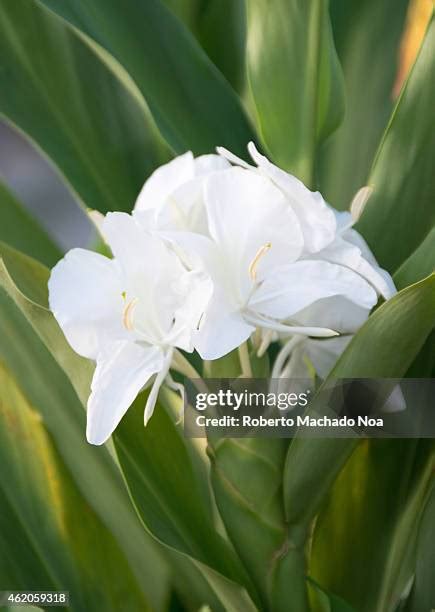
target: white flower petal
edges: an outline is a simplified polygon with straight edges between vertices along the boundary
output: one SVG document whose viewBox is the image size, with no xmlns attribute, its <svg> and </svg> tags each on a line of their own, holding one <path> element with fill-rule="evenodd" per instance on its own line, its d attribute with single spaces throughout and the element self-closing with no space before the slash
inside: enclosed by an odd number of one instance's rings
<svg viewBox="0 0 435 612">
<path fill-rule="evenodd" d="M 154 171 L 145 183 L 137 199 L 135 206 L 135 210 L 139 210 L 154 209 L 160 206 L 176 188 L 194 177 L 195 169 L 193 154 L 191 152 L 187 152 L 177 157 Z"/>
<path fill-rule="evenodd" d="M 336 231 L 336 221 L 334 212 L 327 204 L 319 192 L 312 192 L 297 178 L 274 165 L 264 156 L 259 153 L 253 143 L 249 143 L 248 148 L 250 155 L 262 173 L 270 179 L 284 193 L 293 209 L 296 213 L 303 233 L 305 248 L 308 252 L 314 253 L 321 250 L 334 239 Z"/>
<path fill-rule="evenodd" d="M 195 177 L 206 176 L 212 172 L 221 171 L 230 168 L 231 164 L 225 159 L 219 155 L 211 154 L 206 154 L 195 158 L 194 163 Z"/>
<path fill-rule="evenodd" d="M 191 271 L 183 275 L 180 279 L 179 289 L 181 298 L 181 303 L 174 313 L 174 324 L 170 335 L 167 340 L 168 344 L 175 346 L 189 352 L 193 352 L 193 336 L 209 304 L 213 291 L 213 284 L 210 278 L 201 272 L 195 271 Z"/>
<path fill-rule="evenodd" d="M 255 168 L 239 157 L 234 154 L 230 151 L 224 147 L 218 146 L 216 149 L 217 153 L 224 159 L 233 164 L 249 170 L 254 170 Z"/>
<path fill-rule="evenodd" d="M 199 329 L 194 335 L 194 346 L 203 359 L 211 360 L 219 358 L 227 354 L 239 346 L 246 341 L 255 329 L 255 327 L 245 322 L 239 311 L 233 309 L 219 289 L 216 289 L 213 299 L 199 325 Z"/>
<path fill-rule="evenodd" d="M 147 348 L 127 341 L 113 344 L 111 352 L 99 357 L 91 386 L 91 394 L 88 401 L 87 418 L 87 439 L 92 444 L 100 445 L 108 439 L 142 388 L 152 375 L 160 371 L 164 364 L 164 355 L 162 349 L 155 347 Z"/>
<path fill-rule="evenodd" d="M 237 168 L 233 168 L 224 172 L 212 175 L 206 180 L 205 197 L 210 234 L 218 246 L 227 277 L 233 281 L 242 301 L 253 285 L 253 265 L 255 262 L 255 276 L 258 281 L 273 267 L 294 261 L 301 253 L 303 246 L 302 234 L 296 216 L 280 191 L 269 181 L 258 174 Z M 265 256 L 260 256 L 263 248 Z"/>
<path fill-rule="evenodd" d="M 338 359 L 347 347 L 353 336 L 341 336 L 325 340 L 307 339 L 304 346 L 306 355 L 311 362 L 319 377 L 324 379 L 328 376 Z"/>
<path fill-rule="evenodd" d="M 377 295 L 371 286 L 357 274 L 347 268 L 324 261 L 302 260 L 288 266 L 284 266 L 274 271 L 262 284 L 256 291 L 249 302 L 249 308 L 267 316 L 277 319 L 286 319 L 318 300 L 336 295 L 342 296 L 364 308 L 370 309 L 377 303 Z"/>
<path fill-rule="evenodd" d="M 171 347 L 165 355 L 163 364 L 154 381 L 150 390 L 145 407 L 144 414 L 144 426 L 146 426 L 154 411 L 160 389 L 169 371 L 173 354 L 173 350 Z"/>
<path fill-rule="evenodd" d="M 122 325 L 123 300 L 122 296 L 123 286 L 116 262 L 99 254 L 82 249 L 73 249 L 53 268 L 48 284 L 50 308 L 63 331 L 69 343 L 76 352 L 85 357 L 95 359 L 99 351 L 108 343 L 126 336 L 127 332 Z"/>
<path fill-rule="evenodd" d="M 320 253 L 315 255 L 328 261 L 345 266 L 353 270 L 368 281 L 377 291 L 381 295 L 386 299 L 388 299 L 397 292 L 393 281 L 390 275 L 384 270 L 380 268 L 375 259 L 368 246 L 360 234 L 354 230 L 349 230 L 343 233 L 342 237 L 337 237 L 335 241 L 327 247 Z"/>
<path fill-rule="evenodd" d="M 339 295 L 318 300 L 293 315 L 291 319 L 299 324 L 308 326 L 315 325 L 334 329 L 342 334 L 355 333 L 362 326 L 369 316 L 370 309 L 362 307 Z"/>
</svg>

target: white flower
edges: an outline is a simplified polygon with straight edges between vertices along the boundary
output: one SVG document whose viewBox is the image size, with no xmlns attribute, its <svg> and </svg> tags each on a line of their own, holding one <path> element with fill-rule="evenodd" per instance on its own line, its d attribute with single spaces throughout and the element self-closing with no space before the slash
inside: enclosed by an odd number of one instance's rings
<svg viewBox="0 0 435 612">
<path fill-rule="evenodd" d="M 208 231 L 203 199 L 203 187 L 205 179 L 212 174 L 230 168 L 229 162 L 219 155 L 204 155 L 194 158 L 192 152 L 187 152 L 155 170 L 144 185 L 137 199 L 135 206 L 135 216 L 148 229 L 175 229 L 202 233 Z"/>
<path fill-rule="evenodd" d="M 250 144 L 249 150 L 258 167 L 252 167 L 223 149 L 217 150 L 238 167 L 219 166 L 213 155 L 212 170 L 195 182 L 193 225 L 188 215 L 179 215 L 171 222 L 167 212 L 180 208 L 180 193 L 191 192 L 191 177 L 187 183 L 168 179 L 162 199 L 151 195 L 153 191 L 145 186 L 136 210 L 152 210 L 152 217 L 141 216 L 140 221 L 146 228 L 158 230 L 190 264 L 202 268 L 213 280 L 213 296 L 201 319 L 200 327 L 194 338 L 194 346 L 205 360 L 219 358 L 244 342 L 256 328 L 321 337 L 333 336 L 360 325 L 381 296 L 389 297 L 394 290 L 391 280 L 377 265 L 361 237 L 351 227 L 353 220 L 349 213 L 336 213 L 319 194 L 311 192 L 297 179 L 273 165 Z M 347 322 L 347 311 L 352 311 L 353 324 Z M 162 174 L 171 174 L 167 167 L 158 171 Z M 186 159 L 183 155 L 177 163 L 184 164 Z M 195 163 L 188 157 L 190 167 Z"/>
<path fill-rule="evenodd" d="M 210 297 L 211 289 L 210 281 L 201 273 L 186 269 L 175 254 L 158 237 L 147 234 L 130 215 L 123 213 L 110 213 L 104 220 L 102 231 L 114 255 L 113 259 L 82 249 L 73 249 L 53 269 L 49 282 L 49 300 L 50 306 L 68 341 L 78 354 L 96 361 L 87 414 L 87 439 L 94 444 L 101 444 L 109 437 L 143 386 L 156 374 L 146 405 L 144 419 L 146 423 L 152 414 L 160 385 L 168 374 L 174 347 L 192 351 L 192 334 Z"/>
<path fill-rule="evenodd" d="M 115 212 L 97 220 L 102 235 L 112 250 L 114 258 L 75 248 L 53 269 L 49 284 L 50 307 L 74 350 L 97 363 L 88 404 L 87 440 L 98 445 L 107 439 L 144 385 L 154 378 L 145 410 L 144 422 L 150 419 L 162 381 L 173 384 L 169 371 L 176 347 L 191 352 L 195 347 L 204 359 L 216 359 L 239 347 L 258 328 L 263 333 L 262 351 L 272 339 L 289 338 L 274 369 L 290 367 L 293 348 L 296 354 L 308 354 L 315 340 L 300 340 L 305 337 L 329 337 L 356 332 L 382 294 L 386 299 L 396 290 L 388 274 L 379 268 L 364 240 L 351 228 L 364 199 L 364 191 L 359 194 L 350 213 L 337 213 L 318 194 L 310 191 L 300 181 L 272 164 L 250 144 L 248 148 L 257 166 L 251 166 L 221 148 L 220 155 L 206 155 L 195 159 L 189 152 L 153 172 L 140 193 L 132 216 Z M 335 344 L 328 340 L 318 343 L 322 350 L 344 345 L 342 336 Z"/>
</svg>

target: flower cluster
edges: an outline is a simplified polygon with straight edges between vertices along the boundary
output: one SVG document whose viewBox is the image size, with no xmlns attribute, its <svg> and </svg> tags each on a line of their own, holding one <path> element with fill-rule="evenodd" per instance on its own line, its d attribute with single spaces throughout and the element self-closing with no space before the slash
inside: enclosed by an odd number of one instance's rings
<svg viewBox="0 0 435 612">
<path fill-rule="evenodd" d="M 302 353 L 319 354 L 320 374 L 329 367 L 328 354 L 334 355 L 362 324 L 380 296 L 388 299 L 395 291 L 391 278 L 378 265 L 363 239 L 353 228 L 365 192 L 357 197 L 350 212 L 340 213 L 329 206 L 318 192 L 311 192 L 299 180 L 272 164 L 250 143 L 248 148 L 255 167 L 218 147 L 218 154 L 195 157 L 188 151 L 155 171 L 142 188 L 132 214 L 107 213 L 100 230 L 113 254 L 113 259 L 82 249 L 73 249 L 53 269 L 49 283 L 50 307 L 74 351 L 97 362 L 88 404 L 87 439 L 99 445 L 109 437 L 141 389 L 153 380 L 145 409 L 145 424 L 152 414 L 162 381 L 174 384 L 169 370 L 180 351 L 197 351 L 203 359 L 218 359 L 243 344 L 255 333 L 261 340 L 257 350 L 263 353 L 272 340 L 287 339 L 273 372 L 288 375 L 302 362 Z M 331 338 L 322 342 L 323 350 L 315 349 L 316 338 Z"/>
</svg>

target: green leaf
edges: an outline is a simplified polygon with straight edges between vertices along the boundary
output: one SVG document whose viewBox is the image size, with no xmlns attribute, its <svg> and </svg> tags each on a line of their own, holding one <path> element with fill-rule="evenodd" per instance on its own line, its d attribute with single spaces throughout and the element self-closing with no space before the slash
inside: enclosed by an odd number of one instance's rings
<svg viewBox="0 0 435 612">
<path fill-rule="evenodd" d="M 47 283 L 49 276 L 49 271 L 41 264 L 4 244 L 0 243 L 0 284 L 18 307 L 70 379 L 84 406 L 90 391 L 90 382 L 94 367 L 90 361 L 78 356 L 70 347 L 47 305 Z"/>
<path fill-rule="evenodd" d="M 401 289 L 421 280 L 435 270 L 435 228 L 433 228 L 421 244 L 403 263 L 393 276 L 394 281 L 397 288 Z M 407 372 L 406 377 L 416 378 L 431 377 L 435 376 L 435 330 L 428 337 L 418 355 Z"/>
<path fill-rule="evenodd" d="M 0 3 L 0 112 L 33 140 L 53 162 L 64 176 L 78 197 L 88 207 L 105 212 L 109 210 L 131 210 L 142 184 L 152 170 L 168 158 L 150 122 L 144 101 L 128 79 L 115 74 L 108 64 L 79 34 L 33 0 L 6 0 Z"/>
<path fill-rule="evenodd" d="M 113 537 L 81 495 L 73 481 L 39 415 L 25 399 L 4 367 L 0 365 L 0 460 L 2 467 L 0 478 L 0 494 L 2 511 L 0 515 L 0 537 L 2 553 L 0 561 L 0 588 L 19 590 L 68 590 L 75 610 L 83 612 L 94 609 L 135 611 L 148 609 L 122 553 Z"/>
<path fill-rule="evenodd" d="M 4 241 L 12 246 L 28 255 L 36 254 L 37 258 L 46 265 L 50 266 L 54 265 L 61 256 L 61 251 L 54 243 L 34 219 L 30 215 L 6 187 L 0 181 L 0 240 Z"/>
<path fill-rule="evenodd" d="M 139 513 L 150 532 L 165 544 L 190 556 L 231 578 L 237 577 L 237 567 L 224 540 L 217 534 L 204 506 L 200 491 L 186 446 L 180 431 L 162 406 L 157 407 L 152 418 L 145 429 L 143 425 L 143 411 L 145 399 L 142 394 L 136 401 L 114 433 L 114 443 L 122 470 L 131 494 Z M 186 490 L 189 494 L 186 498 Z"/>
<path fill-rule="evenodd" d="M 195 36 L 209 57 L 212 61 L 237 91 L 241 92 L 245 84 L 245 54 L 246 20 L 244 0 L 164 0 L 165 5 L 169 7 L 187 26 Z"/>
<path fill-rule="evenodd" d="M 248 18 L 247 58 L 248 64 L 248 76 L 257 112 L 260 133 L 269 152 L 275 162 L 313 187 L 314 181 L 315 158 L 318 146 L 340 123 L 344 110 L 344 95 L 341 71 L 334 47 L 326 0 L 309 0 L 302 2 L 295 0 L 277 0 L 272 5 L 266 0 L 247 0 Z"/>
<path fill-rule="evenodd" d="M 433 570 L 435 566 L 435 548 L 433 544 L 435 537 L 435 491 L 433 488 L 431 494 L 424 511 L 419 530 L 416 557 L 416 568 L 414 584 L 412 590 L 409 600 L 405 608 L 405 612 L 419 612 L 423 610 L 432 610 L 435 606 L 435 585 L 433 577 Z"/>
<path fill-rule="evenodd" d="M 238 554 L 257 588 L 263 607 L 279 611 L 289 610 L 289 590 L 291 594 L 291 604 L 301 612 L 307 609 L 307 595 L 305 581 L 305 570 L 303 553 L 298 543 L 288 540 L 282 498 L 282 473 L 288 442 L 284 439 L 245 438 L 237 439 L 208 435 L 208 452 L 211 463 L 211 480 L 217 506 L 227 532 Z M 205 374 L 209 378 L 236 378 L 241 372 L 239 351 L 235 350 L 219 360 L 206 362 Z M 249 356 L 253 377 L 268 377 L 268 357 L 257 358 L 252 347 Z"/>
<path fill-rule="evenodd" d="M 435 227 L 433 227 L 423 241 L 409 257 L 401 265 L 394 275 L 394 282 L 399 289 L 407 286 L 422 279 L 435 271 Z"/>
<path fill-rule="evenodd" d="M 158 0 L 148 0 L 142 3 L 135 0 L 94 0 L 91 4 L 85 0 L 42 0 L 44 4 L 92 38 L 110 53 L 129 73 L 143 95 L 162 134 L 173 149 L 180 153 L 190 148 L 195 154 L 212 152 L 217 145 L 227 146 L 237 154 L 246 155 L 246 143 L 254 137 L 239 101 L 232 89 L 201 48 L 187 28 Z"/>
<path fill-rule="evenodd" d="M 195 565 L 221 598 L 230 587 L 226 578 L 240 585 L 249 584 L 242 569 L 228 545 L 217 532 L 201 496 L 200 489 L 185 442 L 180 431 L 162 405 L 158 405 L 147 427 L 143 426 L 144 395 L 140 395 L 124 417 L 113 436 L 116 451 L 122 471 L 137 511 L 147 529 L 162 543 L 194 561 Z M 234 593 L 234 584 L 231 588 L 231 599 L 237 596 L 237 601 L 248 601 L 239 593 Z M 225 593 L 221 592 L 223 580 L 226 584 Z"/>
<path fill-rule="evenodd" d="M 330 590 L 340 594 L 361 612 L 384 612 L 395 609 L 399 598 L 413 575 L 415 563 L 415 536 L 430 476 L 430 466 L 433 462 L 434 454 L 429 441 L 409 440 L 364 440 L 358 447 L 332 487 L 325 505 L 316 521 L 310 565 L 313 576 Z M 334 551 L 334 564 L 329 563 L 332 547 Z"/>
<path fill-rule="evenodd" d="M 435 447 L 432 440 L 420 440 L 418 446 L 412 472 L 409 479 L 408 495 L 404 506 L 399 514 L 394 534 L 391 543 L 387 548 L 388 555 L 386 565 L 386 570 L 382 578 L 380 593 L 376 603 L 376 612 L 382 612 L 389 606 L 396 607 L 414 575 L 416 563 L 416 545 L 418 529 L 424 508 L 427 502 L 434 484 L 433 476 L 435 467 Z"/>
<path fill-rule="evenodd" d="M 418 57 L 400 97 L 377 154 L 369 179 L 374 191 L 358 224 L 358 228 L 371 246 L 381 265 L 394 271 L 422 242 L 435 224 L 435 184 L 433 166 L 435 151 L 435 119 L 433 111 L 433 102 L 435 94 L 435 17 L 432 17 Z"/>
<path fill-rule="evenodd" d="M 397 69 L 398 50 L 409 0 L 344 0 L 331 0 L 330 4 L 333 33 L 343 71 L 346 91 L 346 110 L 343 122 L 334 134 L 327 141 L 321 152 L 319 166 L 320 188 L 327 200 L 340 210 L 347 209 L 355 192 L 366 183 L 375 152 L 392 111 L 393 105 L 392 92 Z"/>
<path fill-rule="evenodd" d="M 355 612 L 355 610 L 344 600 L 326 591 L 315 581 L 310 576 L 308 579 L 311 605 L 313 612 Z"/>
<path fill-rule="evenodd" d="M 294 538 L 288 533 L 282 500 L 282 476 L 288 441 L 283 439 L 247 438 L 240 439 L 223 438 L 210 441 L 211 479 L 217 505 L 228 534 L 238 554 L 251 576 L 259 592 L 263 608 L 279 611 L 288 611 L 290 603 L 300 612 L 308 609 L 303 548 L 303 532 Z"/>
<path fill-rule="evenodd" d="M 198 39 L 210 58 L 232 85 L 236 91 L 242 92 L 245 84 L 246 76 L 245 60 L 246 26 L 245 0 L 207 0 L 203 3 L 198 22 Z"/>
<path fill-rule="evenodd" d="M 435 318 L 435 273 L 429 277 L 405 289 L 389 300 L 374 312 L 358 332 L 337 362 L 328 379 L 373 377 L 398 378 L 404 376 L 409 366 L 418 353 L 434 326 Z M 284 476 L 284 496 L 286 507 L 287 519 L 291 525 L 308 525 L 314 517 L 329 490 L 346 461 L 354 450 L 357 443 L 355 439 L 305 439 L 297 436 L 291 443 L 287 457 Z"/>
</svg>

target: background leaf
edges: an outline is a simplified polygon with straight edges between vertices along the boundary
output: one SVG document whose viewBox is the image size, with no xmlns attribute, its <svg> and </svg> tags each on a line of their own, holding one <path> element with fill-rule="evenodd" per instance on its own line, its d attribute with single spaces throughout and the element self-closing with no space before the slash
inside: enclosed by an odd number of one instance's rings
<svg viewBox="0 0 435 612">
<path fill-rule="evenodd" d="M 401 288 L 409 285 L 422 279 L 435 271 L 435 227 L 433 227 L 422 242 L 417 248 L 401 265 L 394 275 L 394 281 L 397 287 Z"/>
<path fill-rule="evenodd" d="M 164 0 L 165 5 L 173 11 L 189 28 L 212 61 L 227 79 L 236 91 L 242 92 L 245 84 L 245 49 L 246 25 L 245 4 L 244 0 Z"/>
<path fill-rule="evenodd" d="M 6 0 L 0 3 L 0 112 L 36 143 L 52 161 L 66 178 L 80 200 L 88 207 L 105 212 L 109 210 L 131 210 L 141 187 L 150 172 L 168 158 L 168 153 L 160 142 L 147 114 L 145 103 L 137 91 L 126 86 L 77 33 L 33 0 Z"/>
<path fill-rule="evenodd" d="M 135 0 L 95 0 L 91 5 L 84 0 L 64 0 L 61 4 L 55 0 L 41 0 L 44 4 L 92 38 L 116 58 L 128 72 L 142 93 L 162 134 L 174 151 L 180 153 L 190 149 L 196 154 L 213 152 L 217 145 L 222 145 L 246 157 L 246 144 L 254 137 L 237 96 L 184 25 L 158 0 L 139 2 Z"/>
<path fill-rule="evenodd" d="M 182 435 L 162 406 L 157 407 L 153 416 L 146 428 L 143 427 L 143 418 L 144 396 L 139 396 L 134 405 L 128 412 L 114 434 L 115 446 L 121 467 L 138 511 L 148 529 L 162 542 L 213 567 L 222 574 L 233 578 L 237 573 L 237 565 L 223 539 L 217 534 L 205 509 L 198 485 Z M 188 498 L 185 491 L 189 491 Z"/>
<path fill-rule="evenodd" d="M 345 598 L 360 612 L 388 612 L 394 610 L 413 573 L 415 564 L 415 537 L 430 477 L 430 471 L 434 458 L 434 449 L 432 441 L 406 440 L 363 440 L 338 477 L 317 520 L 313 540 L 311 572 L 314 578 L 329 589 Z M 331 546 L 334 550 L 334 566 L 330 564 Z M 409 518 L 404 525 L 403 518 L 408 512 Z M 424 480 L 419 482 L 421 472 Z"/>
<path fill-rule="evenodd" d="M 341 71 L 334 47 L 326 0 L 309 0 L 302 2 L 295 0 L 276 0 L 272 5 L 266 0 L 247 0 L 248 18 L 247 58 L 248 64 L 248 75 L 256 108 L 260 133 L 273 160 L 279 165 L 297 176 L 309 185 L 314 186 L 314 166 L 317 147 L 340 123 L 344 108 L 344 95 Z"/>
<path fill-rule="evenodd" d="M 346 107 L 343 122 L 325 144 L 321 152 L 319 166 L 319 178 L 321 191 L 329 202 L 336 208 L 343 210 L 348 208 L 352 198 L 358 189 L 366 183 L 374 155 L 393 108 L 393 86 L 397 71 L 399 45 L 404 25 L 408 0 L 330 0 L 330 9 L 334 38 L 343 71 L 346 96 Z"/>
<path fill-rule="evenodd" d="M 400 97 L 377 154 L 369 179 L 369 184 L 373 185 L 374 191 L 357 226 L 373 249 L 381 265 L 390 270 L 395 270 L 419 245 L 426 237 L 435 223 L 435 185 L 433 169 L 433 161 L 435 157 L 435 116 L 433 112 L 433 101 L 435 93 L 435 18 L 432 17 L 418 57 Z"/>
<path fill-rule="evenodd" d="M 55 264 L 61 257 L 61 251 L 6 187 L 0 181 L 0 240 L 4 241 L 25 253 L 31 255 L 36 252 L 40 261 L 46 265 L 51 266 Z"/>
<path fill-rule="evenodd" d="M 227 578 L 239 584 L 251 586 L 230 547 L 217 532 L 201 496 L 201 488 L 197 480 L 182 434 L 162 405 L 158 405 L 147 427 L 143 428 L 143 410 L 146 399 L 141 394 L 124 417 L 113 436 L 119 462 L 138 513 L 147 529 L 161 542 L 171 549 L 183 554 L 185 564 L 189 557 L 219 597 L 231 602 L 231 609 L 237 610 L 233 599 L 247 606 L 248 599 L 243 595 L 241 585 L 238 592 L 228 584 Z"/>
<path fill-rule="evenodd" d="M 255 585 L 264 608 L 280 611 L 288 609 L 290 591 L 292 606 L 301 612 L 307 609 L 308 605 L 305 577 L 305 562 L 300 539 L 292 542 L 285 519 L 282 492 L 282 474 L 288 443 L 287 439 L 243 438 L 224 438 L 208 433 L 208 453 L 211 465 L 211 480 L 217 506 L 229 537 Z M 206 362 L 205 375 L 209 378 L 233 378 L 241 374 L 240 353 L 236 350 L 217 360 Z M 247 345 L 250 356 L 250 365 L 255 377 L 269 377 L 268 357 L 257 358 L 254 351 Z M 243 389 L 243 378 L 240 382 Z"/>
<path fill-rule="evenodd" d="M 337 362 L 327 379 L 374 377 L 397 378 L 404 376 L 409 366 L 418 353 L 434 326 L 435 318 L 435 273 L 428 278 L 405 289 L 389 300 L 374 312 L 360 329 Z M 284 496 L 288 521 L 292 524 L 301 525 L 309 523 L 318 511 L 324 498 L 346 461 L 354 450 L 358 441 L 354 439 L 307 439 L 296 437 L 292 442 L 288 451 L 284 476 Z"/>
<path fill-rule="evenodd" d="M 2 509 L 0 516 L 0 534 L 2 553 L 0 560 L 1 589 L 28 590 L 66 590 L 70 592 L 72 609 L 80 612 L 103 606 L 104 610 L 148 610 L 124 558 L 113 537 L 99 520 L 92 509 L 81 496 L 67 470 L 64 466 L 38 414 L 26 401 L 5 369 L 1 365 L 0 370 L 0 459 L 2 467 L 0 478 L 0 493 Z"/>
<path fill-rule="evenodd" d="M 435 586 L 433 573 L 435 565 L 435 550 L 433 546 L 435 525 L 435 492 L 433 488 L 430 497 L 426 505 L 420 526 L 419 531 L 416 555 L 416 570 L 414 583 L 408 603 L 404 608 L 406 612 L 418 612 L 422 610 L 430 610 L 434 608 L 435 604 Z"/>
</svg>

